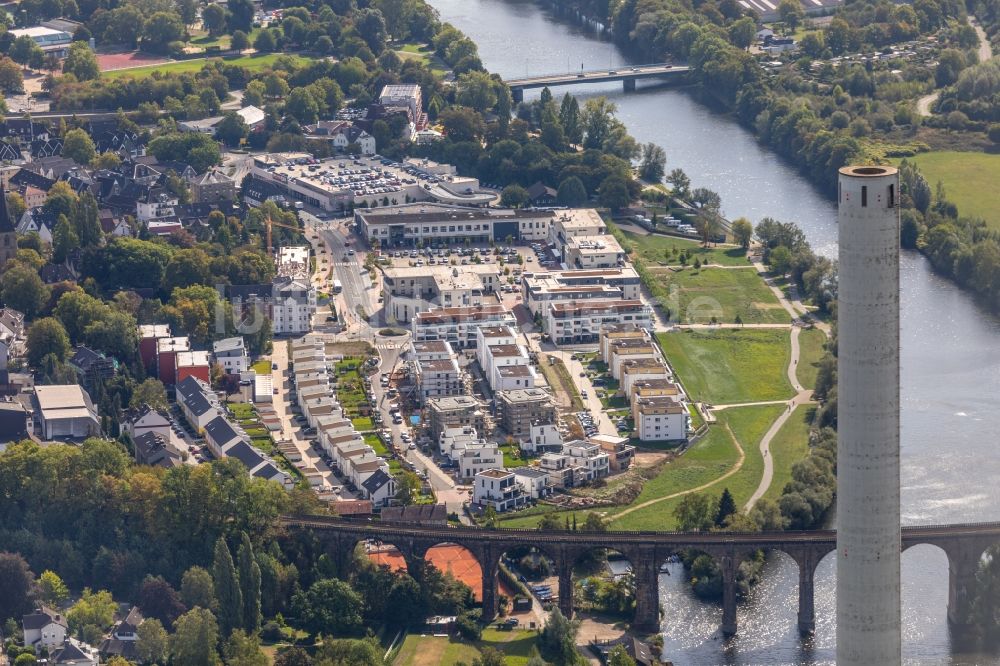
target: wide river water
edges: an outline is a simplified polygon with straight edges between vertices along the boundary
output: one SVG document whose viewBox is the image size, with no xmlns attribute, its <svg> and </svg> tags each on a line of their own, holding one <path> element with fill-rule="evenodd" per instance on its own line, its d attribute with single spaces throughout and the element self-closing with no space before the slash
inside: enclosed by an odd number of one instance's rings
<svg viewBox="0 0 1000 666">
<path fill-rule="evenodd" d="M 997 453 L 1000 397 L 1000 320 L 985 313 L 955 286 L 935 275 L 924 257 L 905 252 L 902 263 L 902 448 L 903 524 L 919 524 L 1000 520 L 1000 457 Z M 755 222 L 766 216 L 799 224 L 816 250 L 833 257 L 837 251 L 836 205 L 730 118 L 715 114 L 683 91 L 652 86 L 625 95 L 618 84 L 567 87 L 580 98 L 605 95 L 617 104 L 619 117 L 639 141 L 659 143 L 667 152 L 667 169 L 681 167 L 696 186 L 705 186 L 721 194 L 725 213 L 731 218 L 745 216 Z M 676 664 L 786 664 L 805 665 L 834 663 L 835 649 L 833 556 L 822 561 L 816 578 L 816 636 L 801 640 L 796 629 L 797 569 L 790 559 L 777 555 L 767 562 L 765 579 L 739 607 L 739 635 L 725 643 L 718 631 L 722 609 L 693 599 L 679 573 L 661 578 L 665 656 Z M 429 0 L 443 18 L 475 40 L 486 69 L 508 78 L 622 65 L 628 61 L 614 46 L 558 18 L 530 0 Z M 997 656 L 968 653 L 953 640 L 946 619 L 948 569 L 945 554 L 933 546 L 918 546 L 903 555 L 904 658 L 907 664 L 1000 664 Z"/>
</svg>

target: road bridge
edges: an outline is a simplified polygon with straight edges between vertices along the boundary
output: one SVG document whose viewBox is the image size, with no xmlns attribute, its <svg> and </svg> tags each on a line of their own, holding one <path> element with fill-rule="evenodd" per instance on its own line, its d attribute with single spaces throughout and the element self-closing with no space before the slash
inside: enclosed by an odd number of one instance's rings
<svg viewBox="0 0 1000 666">
<path fill-rule="evenodd" d="M 782 551 L 797 563 L 799 571 L 798 627 L 803 634 L 811 634 L 815 627 L 814 602 L 814 575 L 819 562 L 837 547 L 835 530 L 738 533 L 732 532 L 651 532 L 613 531 L 607 532 L 549 531 L 415 525 L 315 516 L 282 516 L 281 523 L 286 529 L 307 531 L 320 540 L 331 557 L 343 567 L 360 541 L 375 541 L 396 546 L 411 569 L 437 544 L 457 544 L 469 550 L 478 559 L 483 575 L 483 619 L 488 621 L 497 616 L 497 575 L 502 554 L 517 547 L 534 547 L 553 562 L 559 581 L 558 606 L 567 617 L 573 616 L 573 565 L 591 550 L 611 548 L 629 559 L 635 576 L 636 606 L 633 627 L 640 631 L 656 631 L 660 625 L 658 580 L 660 564 L 676 553 L 688 550 L 702 551 L 717 561 L 723 577 L 723 608 L 722 631 L 727 635 L 736 634 L 737 571 L 740 563 L 759 549 Z M 1000 541 L 1000 522 L 902 527 L 901 550 L 922 544 L 936 545 L 946 554 L 949 564 L 948 620 L 955 626 L 969 626 L 979 563 L 986 549 Z"/>
<path fill-rule="evenodd" d="M 626 92 L 635 90 L 636 81 L 644 79 L 655 79 L 670 83 L 687 83 L 690 68 L 685 65 L 673 65 L 668 62 L 633 66 L 622 66 L 616 69 L 602 70 L 594 70 L 536 76 L 509 80 L 505 82 L 510 89 L 515 102 L 523 102 L 524 90 L 549 87 L 621 81 Z"/>
</svg>

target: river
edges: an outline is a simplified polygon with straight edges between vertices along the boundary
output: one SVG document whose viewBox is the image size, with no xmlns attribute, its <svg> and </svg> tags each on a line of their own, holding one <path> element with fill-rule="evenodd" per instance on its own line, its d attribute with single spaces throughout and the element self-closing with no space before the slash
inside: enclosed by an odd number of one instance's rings
<svg viewBox="0 0 1000 666">
<path fill-rule="evenodd" d="M 1000 321 L 985 313 L 953 285 L 933 274 L 927 261 L 915 253 L 905 253 L 902 262 L 902 523 L 907 524 L 1000 520 L 1000 457 L 995 454 L 996 431 L 991 428 L 1000 396 Z M 799 224 L 817 251 L 835 256 L 837 235 L 835 204 L 729 117 L 713 113 L 685 92 L 651 85 L 625 95 L 618 84 L 567 87 L 580 98 L 605 95 L 617 104 L 619 117 L 639 141 L 659 143 L 667 153 L 667 169 L 682 167 L 695 185 L 719 192 L 727 217 L 745 216 L 755 222 L 766 216 Z M 833 556 L 821 562 L 816 581 L 816 636 L 800 640 L 796 629 L 797 569 L 790 559 L 777 555 L 767 562 L 764 580 L 739 607 L 740 633 L 725 643 L 718 632 L 721 608 L 694 600 L 678 572 L 661 578 L 665 656 L 678 664 L 784 664 L 805 665 L 833 663 L 835 652 Z M 510 77 L 619 66 L 628 61 L 614 46 L 560 19 L 529 0 L 429 0 L 442 16 L 477 42 L 484 65 L 491 71 Z M 964 653 L 951 636 L 946 619 L 948 567 L 945 553 L 929 545 L 909 549 L 903 556 L 904 657 L 907 664 L 1000 664 L 997 656 Z"/>
</svg>

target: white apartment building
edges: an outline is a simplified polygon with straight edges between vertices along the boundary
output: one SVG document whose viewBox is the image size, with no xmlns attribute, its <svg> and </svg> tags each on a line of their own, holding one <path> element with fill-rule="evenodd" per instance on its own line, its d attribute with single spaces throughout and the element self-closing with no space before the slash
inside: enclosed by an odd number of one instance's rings
<svg viewBox="0 0 1000 666">
<path fill-rule="evenodd" d="M 686 439 L 690 417 L 684 403 L 667 396 L 651 396 L 647 397 L 635 396 L 632 402 L 632 414 L 636 432 L 640 440 L 644 442 L 681 440 Z"/>
<path fill-rule="evenodd" d="M 414 364 L 414 368 L 421 404 L 434 397 L 451 396 L 463 394 L 465 390 L 462 372 L 459 368 L 455 357 L 445 359 L 423 360 L 417 359 Z"/>
<path fill-rule="evenodd" d="M 485 304 L 471 307 L 432 308 L 421 312 L 411 319 L 412 338 L 415 342 L 432 341 L 448 341 L 454 349 L 474 348 L 477 344 L 477 332 L 480 327 L 507 326 L 516 325 L 516 317 L 501 304 Z"/>
<path fill-rule="evenodd" d="M 408 322 L 419 313 L 437 308 L 473 308 L 497 303 L 492 294 L 501 283 L 501 277 L 495 265 L 483 264 L 458 267 L 443 265 L 419 267 L 395 267 L 383 269 L 383 292 L 385 312 L 388 319 L 403 323 Z"/>
<path fill-rule="evenodd" d="M 610 373 L 615 380 L 621 382 L 621 371 L 625 363 L 629 361 L 652 360 L 658 363 L 663 363 L 659 351 L 649 339 L 629 339 L 616 340 L 609 345 L 607 365 Z"/>
<path fill-rule="evenodd" d="M 561 452 L 563 445 L 562 437 L 557 427 L 554 423 L 546 423 L 544 424 L 535 424 L 530 427 L 529 435 L 527 439 L 520 442 L 520 447 L 523 452 L 534 455 L 544 453 Z"/>
<path fill-rule="evenodd" d="M 620 368 L 620 382 L 619 389 L 622 395 L 628 397 L 632 396 L 636 385 L 642 382 L 671 379 L 668 369 L 660 359 L 641 358 L 622 361 Z"/>
<path fill-rule="evenodd" d="M 294 279 L 282 277 L 277 277 L 273 283 L 272 306 L 272 330 L 275 335 L 300 335 L 312 331 L 312 320 L 317 304 L 316 290 L 308 279 Z"/>
<path fill-rule="evenodd" d="M 652 309 L 639 300 L 616 300 L 612 301 L 582 302 L 556 302 L 549 305 L 544 317 L 545 329 L 555 344 L 581 344 L 597 342 L 602 327 L 610 323 L 630 323 L 642 328 L 652 328 Z"/>
<path fill-rule="evenodd" d="M 458 457 L 458 462 L 461 479 L 470 480 L 482 471 L 503 467 L 503 455 L 496 444 L 481 444 L 467 447 Z"/>
<path fill-rule="evenodd" d="M 422 94 L 419 84 L 389 84 L 384 86 L 379 96 L 379 104 L 386 107 L 403 107 L 409 111 L 411 121 L 416 123 L 422 112 Z"/>
<path fill-rule="evenodd" d="M 533 315 L 544 313 L 548 305 L 553 302 L 580 301 L 639 300 L 641 292 L 641 281 L 635 270 L 630 266 L 592 270 L 571 270 L 522 274 L 521 287 L 524 304 Z"/>
<path fill-rule="evenodd" d="M 250 363 L 243 337 L 239 336 L 213 342 L 213 355 L 216 362 L 222 367 L 226 374 L 236 375 L 245 372 L 249 369 Z"/>
<path fill-rule="evenodd" d="M 515 480 L 522 488 L 529 498 L 534 499 L 540 499 L 550 494 L 552 489 L 551 487 L 548 473 L 538 467 L 522 466 L 512 470 L 515 476 Z"/>
<path fill-rule="evenodd" d="M 485 507 L 492 507 L 498 512 L 504 512 L 525 506 L 529 498 L 522 488 L 513 472 L 503 469 L 489 469 L 478 473 L 475 477 L 473 492 L 473 503 Z"/>
<path fill-rule="evenodd" d="M 442 430 L 438 440 L 440 454 L 456 463 L 463 451 L 471 447 L 483 445 L 487 443 L 480 438 L 475 427 L 469 426 L 446 426 Z"/>
<path fill-rule="evenodd" d="M 600 236 L 608 233 L 607 225 L 595 209 L 569 209 L 557 211 L 549 226 L 548 243 L 561 250 L 568 241 L 572 238 L 590 236 Z"/>
<path fill-rule="evenodd" d="M 575 236 L 568 239 L 562 248 L 562 261 L 566 266 L 586 270 L 612 268 L 625 265 L 626 256 L 625 252 L 616 239 L 608 233 L 590 236 Z"/>
<path fill-rule="evenodd" d="M 478 330 L 476 352 L 478 361 L 489 384 L 493 391 L 499 391 L 534 388 L 536 383 L 536 373 L 530 362 L 527 349 L 517 342 L 517 336 L 512 327 L 503 326 L 499 327 L 483 327 Z"/>
<path fill-rule="evenodd" d="M 608 453 L 603 450 L 599 444 L 581 440 L 576 440 L 565 444 L 563 448 L 563 454 L 569 458 L 572 465 L 579 467 L 583 472 L 584 480 L 589 481 L 606 477 L 610 471 L 610 462 Z"/>
</svg>

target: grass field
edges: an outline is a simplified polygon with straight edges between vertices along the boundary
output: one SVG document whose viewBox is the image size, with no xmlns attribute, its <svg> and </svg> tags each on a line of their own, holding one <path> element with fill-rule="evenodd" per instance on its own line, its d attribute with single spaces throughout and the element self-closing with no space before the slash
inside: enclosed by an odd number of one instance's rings
<svg viewBox="0 0 1000 666">
<path fill-rule="evenodd" d="M 625 231 L 621 231 L 626 239 L 632 243 L 634 252 L 646 261 L 650 268 L 658 264 L 671 265 L 679 265 L 678 253 L 685 250 L 691 257 L 689 264 L 697 258 L 703 263 L 708 262 L 723 265 L 748 265 L 746 251 L 741 248 L 725 247 L 703 247 L 700 242 L 667 236 L 653 235 L 640 235 Z M 674 254 L 668 254 L 670 250 L 674 250 Z"/>
<path fill-rule="evenodd" d="M 755 270 L 751 269 L 742 270 L 713 268 L 683 269 L 656 268 L 649 270 L 666 288 L 671 300 L 666 304 L 671 308 L 673 318 L 680 323 L 712 323 L 712 317 L 722 323 L 735 323 L 738 316 L 744 324 L 757 323 L 789 323 L 791 318 Z"/>
<path fill-rule="evenodd" d="M 414 59 L 419 60 L 429 67 L 430 70 L 438 74 L 443 74 L 449 71 L 449 67 L 434 51 L 431 47 L 425 45 L 411 44 L 406 44 L 396 51 L 399 56 L 404 59 Z"/>
<path fill-rule="evenodd" d="M 800 355 L 799 362 L 796 369 L 796 374 L 800 384 L 804 387 L 811 389 L 815 387 L 819 363 L 825 353 L 824 346 L 827 340 L 826 336 L 820 329 L 803 329 L 799 335 Z"/>
<path fill-rule="evenodd" d="M 991 229 L 1000 230 L 1000 188 L 995 187 L 1000 180 L 1000 154 L 990 154 L 975 152 L 959 152 L 947 151 L 921 153 L 906 159 L 916 164 L 933 190 L 939 180 L 943 182 L 948 199 L 957 205 L 960 215 L 983 218 Z"/>
<path fill-rule="evenodd" d="M 481 648 L 490 647 L 503 651 L 506 657 L 505 663 L 511 666 L 522 666 L 527 663 L 531 650 L 537 639 L 537 632 L 521 630 L 506 632 L 487 628 L 483 633 L 482 640 L 473 644 L 454 638 L 412 634 L 407 635 L 394 661 L 394 666 L 434 666 L 460 663 L 470 664 L 479 656 Z"/>
<path fill-rule="evenodd" d="M 267 375 L 271 374 L 272 370 L 270 361 L 266 359 L 262 359 L 252 364 L 252 368 L 256 374 L 263 375 Z"/>
<path fill-rule="evenodd" d="M 809 426 L 815 406 L 803 405 L 796 408 L 789 419 L 771 441 L 770 448 L 774 463 L 774 474 L 771 485 L 765 495 L 768 499 L 778 500 L 784 487 L 791 479 L 791 469 L 794 464 L 807 456 L 809 448 Z"/>
<path fill-rule="evenodd" d="M 177 61 L 164 64 L 110 71 L 102 73 L 102 78 L 108 79 L 127 78 L 125 77 L 140 78 L 152 75 L 154 72 L 173 73 L 192 73 L 200 71 L 211 58 L 198 58 L 189 60 Z M 244 67 L 252 71 L 259 71 L 271 66 L 278 57 L 285 54 L 265 54 L 261 55 L 241 56 L 218 58 L 229 64 Z M 291 55 L 298 63 L 305 62 L 305 58 L 299 56 Z"/>
<path fill-rule="evenodd" d="M 662 333 L 657 336 L 666 356 L 693 399 L 716 404 L 726 404 L 788 399 L 793 393 L 786 375 L 786 369 L 790 356 L 790 335 L 788 331 L 772 329 L 722 329 L 724 330 Z"/>
</svg>

